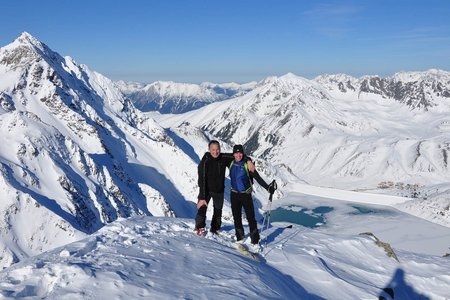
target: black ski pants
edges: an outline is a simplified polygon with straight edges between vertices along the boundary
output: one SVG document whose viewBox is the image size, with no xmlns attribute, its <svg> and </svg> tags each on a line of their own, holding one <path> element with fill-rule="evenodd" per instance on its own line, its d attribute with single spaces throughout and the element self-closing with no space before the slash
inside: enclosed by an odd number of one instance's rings
<svg viewBox="0 0 450 300">
<path fill-rule="evenodd" d="M 208 193 L 205 199 L 209 207 L 209 203 L 212 197 L 213 201 L 213 205 L 214 209 L 213 216 L 211 222 L 211 226 L 210 231 L 215 232 L 221 228 L 222 211 L 224 200 L 224 193 Z M 208 206 L 204 205 L 198 209 L 197 214 L 195 219 L 196 223 L 196 229 L 202 228 L 206 228 L 206 219 L 207 207 Z"/>
<path fill-rule="evenodd" d="M 248 223 L 249 224 L 251 241 L 253 244 L 257 244 L 260 238 L 257 226 L 252 196 L 248 193 L 239 193 L 231 192 L 231 205 L 234 222 L 236 238 L 238 241 L 244 239 L 244 229 L 242 223 L 242 207 L 244 209 Z"/>
</svg>

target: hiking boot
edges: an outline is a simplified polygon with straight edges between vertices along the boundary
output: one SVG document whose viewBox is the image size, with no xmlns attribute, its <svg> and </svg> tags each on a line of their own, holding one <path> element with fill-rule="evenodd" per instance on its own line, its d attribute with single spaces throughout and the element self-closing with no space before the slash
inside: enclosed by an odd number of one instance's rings
<svg viewBox="0 0 450 300">
<path fill-rule="evenodd" d="M 260 237 L 258 229 L 254 230 L 254 231 L 250 233 L 251 239 L 251 243 L 254 244 L 254 245 L 259 243 Z"/>
<path fill-rule="evenodd" d="M 236 241 L 240 241 L 244 239 L 245 235 L 244 236 L 244 231 L 241 229 L 235 229 Z"/>
<path fill-rule="evenodd" d="M 207 232 L 206 232 L 205 228 L 200 228 L 196 229 L 196 234 L 202 236 L 206 236 Z"/>
<path fill-rule="evenodd" d="M 216 235 L 220 235 L 221 231 L 220 229 L 216 230 L 210 230 L 211 233 Z"/>
</svg>

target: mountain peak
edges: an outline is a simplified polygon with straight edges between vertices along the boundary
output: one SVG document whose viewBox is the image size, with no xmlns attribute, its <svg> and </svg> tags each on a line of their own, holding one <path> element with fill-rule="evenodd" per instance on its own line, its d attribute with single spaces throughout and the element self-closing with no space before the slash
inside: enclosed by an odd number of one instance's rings
<svg viewBox="0 0 450 300">
<path fill-rule="evenodd" d="M 43 48 L 43 43 L 41 42 L 36 38 L 32 35 L 27 32 L 22 32 L 13 42 L 13 43 L 9 45 L 27 45 L 35 47 L 42 49 Z"/>
<path fill-rule="evenodd" d="M 21 40 L 36 41 L 38 40 L 35 37 L 29 33 L 25 31 L 23 32 L 19 35 L 17 39 Z"/>
<path fill-rule="evenodd" d="M 276 76 L 271 76 L 264 79 L 257 85 L 262 86 L 269 84 L 269 85 L 273 85 L 271 84 L 279 85 L 280 84 L 284 86 L 309 86 L 311 83 L 311 81 L 303 77 L 298 76 L 293 73 L 290 72 L 286 74 L 278 77 Z"/>
<path fill-rule="evenodd" d="M 438 81 L 441 79 L 445 78 L 446 79 L 450 79 L 450 73 L 446 71 L 438 69 L 430 69 L 426 71 L 406 72 L 400 72 L 396 73 L 391 77 L 394 79 L 398 81 L 409 82 L 419 81 L 423 80 Z"/>
<path fill-rule="evenodd" d="M 29 64 L 34 60 L 43 58 L 49 62 L 52 61 L 58 61 L 62 58 L 57 53 L 52 51 L 49 47 L 27 32 L 22 32 L 13 42 L 1 48 L 0 49 L 0 63 L 15 66 L 20 65 L 25 66 Z"/>
<path fill-rule="evenodd" d="M 286 73 L 287 74 L 281 76 L 280 78 L 297 78 L 299 77 L 295 74 L 291 72 L 290 72 Z"/>
</svg>

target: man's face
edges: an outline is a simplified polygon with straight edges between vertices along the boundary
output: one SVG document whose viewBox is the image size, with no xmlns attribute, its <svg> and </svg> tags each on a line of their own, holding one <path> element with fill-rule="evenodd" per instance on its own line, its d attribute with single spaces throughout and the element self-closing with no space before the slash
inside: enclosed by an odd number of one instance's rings
<svg viewBox="0 0 450 300">
<path fill-rule="evenodd" d="M 209 151 L 211 155 L 213 158 L 217 158 L 219 156 L 220 152 L 220 146 L 216 144 L 211 144 L 209 147 Z"/>
<path fill-rule="evenodd" d="M 233 154 L 235 160 L 238 161 L 242 160 L 243 158 L 243 153 L 239 152 Z"/>
</svg>

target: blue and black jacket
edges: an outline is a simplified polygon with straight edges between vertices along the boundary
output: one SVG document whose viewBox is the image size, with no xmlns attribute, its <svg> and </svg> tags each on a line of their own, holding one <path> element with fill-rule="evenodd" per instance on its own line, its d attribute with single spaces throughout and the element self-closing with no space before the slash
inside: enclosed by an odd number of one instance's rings
<svg viewBox="0 0 450 300">
<path fill-rule="evenodd" d="M 231 191 L 237 193 L 246 193 L 251 194 L 252 190 L 253 179 L 255 179 L 261 186 L 267 190 L 269 186 L 260 176 L 256 169 L 253 173 L 248 170 L 247 162 L 243 160 L 239 161 L 233 160 L 228 167 L 230 171 L 231 187 Z"/>
</svg>

